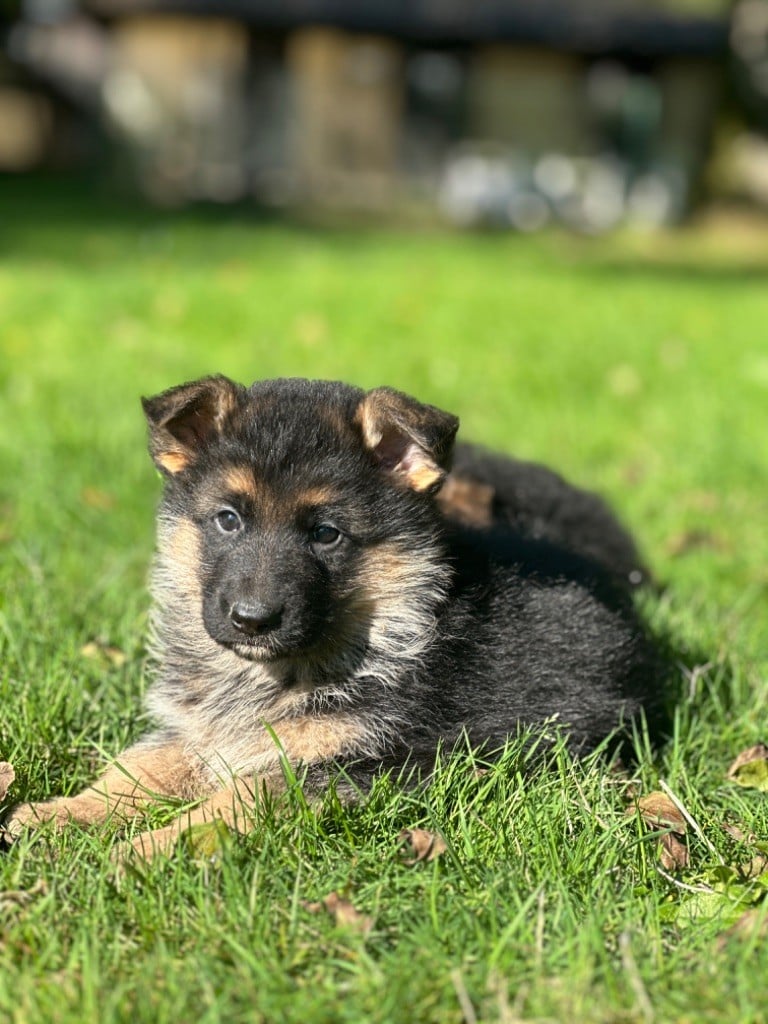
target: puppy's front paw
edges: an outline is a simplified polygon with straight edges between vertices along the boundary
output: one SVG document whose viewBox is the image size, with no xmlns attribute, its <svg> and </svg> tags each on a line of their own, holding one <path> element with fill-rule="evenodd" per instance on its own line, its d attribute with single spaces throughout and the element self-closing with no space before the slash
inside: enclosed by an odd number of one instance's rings
<svg viewBox="0 0 768 1024">
<path fill-rule="evenodd" d="M 140 833 L 131 839 L 118 843 L 113 849 L 110 860 L 118 869 L 131 866 L 139 868 L 160 857 L 168 857 L 179 839 L 180 829 L 178 824 L 173 824 L 167 827 Z"/>
<path fill-rule="evenodd" d="M 63 798 L 45 802 L 21 804 L 12 809 L 2 826 L 2 839 L 8 846 L 16 841 L 26 832 L 50 822 L 54 823 L 54 827 L 58 830 L 66 826 L 73 816 L 67 800 Z"/>
</svg>

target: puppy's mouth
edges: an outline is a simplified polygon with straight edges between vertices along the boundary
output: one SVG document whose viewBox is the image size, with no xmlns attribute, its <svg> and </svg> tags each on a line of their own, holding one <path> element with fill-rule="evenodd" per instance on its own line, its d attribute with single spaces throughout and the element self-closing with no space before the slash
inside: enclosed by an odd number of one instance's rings
<svg viewBox="0 0 768 1024">
<path fill-rule="evenodd" d="M 218 641 L 226 648 L 246 660 L 258 662 L 273 662 L 290 656 L 292 652 L 283 645 L 271 639 L 265 638 L 244 638 L 236 641 Z"/>
</svg>

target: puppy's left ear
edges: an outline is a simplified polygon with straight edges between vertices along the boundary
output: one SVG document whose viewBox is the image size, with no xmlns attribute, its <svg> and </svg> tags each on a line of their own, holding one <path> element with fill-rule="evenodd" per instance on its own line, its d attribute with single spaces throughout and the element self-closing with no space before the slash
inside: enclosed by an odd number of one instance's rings
<svg viewBox="0 0 768 1024">
<path fill-rule="evenodd" d="M 429 405 L 423 404 L 391 388 L 383 387 L 368 392 L 362 400 L 356 412 L 356 421 L 361 429 L 364 443 L 382 467 L 398 481 L 415 491 L 422 493 L 435 493 L 440 487 L 449 469 L 455 436 L 459 425 L 458 418 Z"/>
</svg>

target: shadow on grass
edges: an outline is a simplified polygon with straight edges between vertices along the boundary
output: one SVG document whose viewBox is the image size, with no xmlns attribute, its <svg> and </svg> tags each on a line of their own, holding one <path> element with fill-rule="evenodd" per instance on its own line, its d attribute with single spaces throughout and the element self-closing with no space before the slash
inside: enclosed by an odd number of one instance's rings
<svg viewBox="0 0 768 1024">
<path fill-rule="evenodd" d="M 649 284 L 668 282 L 746 287 L 764 282 L 768 268 L 768 247 L 751 256 L 739 253 L 732 244 L 724 254 L 697 251 L 697 230 L 688 228 L 679 234 L 659 233 L 645 254 L 631 251 L 621 237 L 583 238 L 552 231 L 533 237 L 501 232 L 473 232 L 469 235 L 446 230 L 436 223 L 425 230 L 402 221 L 357 216 L 311 215 L 304 211 L 274 211 L 249 202 L 226 205 L 199 202 L 179 209 L 158 208 L 135 196 L 119 193 L 99 178 L 28 175 L 0 177 L 0 261 L 51 260 L 90 266 L 101 261 L 136 261 L 137 249 L 191 260 L 238 255 L 243 241 L 249 247 L 256 231 L 280 236 L 289 244 L 317 238 L 327 245 L 364 246 L 388 233 L 442 240 L 446 245 L 470 243 L 491 255 L 496 250 L 507 255 L 511 247 L 519 247 L 591 277 L 648 279 Z M 175 241 L 198 242 L 205 236 L 205 247 L 197 250 L 188 244 L 175 251 Z"/>
<path fill-rule="evenodd" d="M 291 249 L 294 243 L 317 238 L 332 246 L 337 242 L 363 246 L 386 230 L 384 222 L 360 218 L 326 219 L 304 216 L 299 212 L 268 209 L 250 201 L 222 205 L 209 202 L 199 202 L 176 208 L 154 206 L 140 197 L 113 190 L 102 181 L 78 177 L 26 176 L 0 176 L 0 261 L 48 260 L 89 267 L 106 258 L 112 263 L 123 261 L 135 262 L 138 249 L 154 255 L 167 255 L 190 262 L 240 256 L 242 249 L 251 250 L 254 236 L 260 231 L 282 239 Z"/>
</svg>

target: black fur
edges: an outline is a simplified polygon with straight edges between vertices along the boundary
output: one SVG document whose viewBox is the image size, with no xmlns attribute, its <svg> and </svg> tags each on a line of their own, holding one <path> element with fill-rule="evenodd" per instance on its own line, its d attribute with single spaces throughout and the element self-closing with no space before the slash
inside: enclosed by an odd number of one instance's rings
<svg viewBox="0 0 768 1024">
<path fill-rule="evenodd" d="M 368 392 L 338 383 L 278 379 L 243 387 L 214 376 L 145 400 L 152 456 L 167 480 L 159 513 L 152 618 L 156 673 L 147 701 L 157 725 L 80 795 L 16 807 L 4 824 L 7 841 L 44 821 L 89 823 L 141 816 L 148 795 L 197 802 L 169 826 L 134 836 L 120 856 L 166 852 L 189 824 L 220 819 L 247 831 L 263 789 L 285 787 L 284 759 L 304 770 L 305 786 L 318 791 L 342 768 L 352 787 L 363 787 L 383 768 L 429 775 L 438 753 L 466 743 L 490 756 L 524 728 L 562 726 L 574 751 L 587 751 L 642 711 L 656 710 L 664 672 L 633 603 L 630 581 L 639 564 L 632 541 L 601 502 L 543 469 L 463 447 L 449 476 L 457 418 L 385 387 Z"/>
<path fill-rule="evenodd" d="M 447 464 L 456 421 L 404 397 L 384 458 L 365 438 L 359 420 L 366 393 L 338 383 L 279 380 L 233 389 L 231 406 L 218 431 L 196 430 L 192 464 L 169 479 L 160 519 L 190 517 L 199 529 L 203 620 L 212 652 L 226 647 L 239 657 L 243 672 L 215 674 L 212 654 L 160 595 L 158 618 L 161 670 L 155 705 L 161 711 L 178 698 L 191 701 L 189 680 L 209 674 L 211 702 L 220 707 L 255 708 L 269 719 L 271 704 L 293 689 L 300 692 L 293 714 L 359 716 L 367 739 L 340 760 L 354 779 L 358 759 L 393 765 L 431 762 L 439 743 L 448 749 L 466 735 L 473 746 L 496 749 L 522 726 L 554 720 L 567 728 L 573 748 L 586 751 L 652 701 L 660 676 L 654 649 L 634 609 L 627 581 L 640 564 L 632 541 L 599 498 L 572 487 L 547 470 L 460 446 L 454 470 L 493 484 L 496 494 L 494 524 L 477 529 L 445 520 L 431 486 L 419 492 L 398 469 L 398 451 L 410 442 L 408 412 L 423 457 Z M 381 622 L 361 605 L 378 601 L 378 554 L 385 544 L 410 562 Z M 211 481 L 225 464 L 253 468 L 255 499 L 211 490 Z M 268 610 L 273 618 L 248 636 L 232 623 L 232 608 L 240 601 Z M 223 535 L 213 520 L 219 507 L 234 510 L 243 526 L 236 535 Z M 300 495 L 318 489 L 337 494 L 325 505 L 302 508 Z M 312 543 L 312 529 L 328 524 L 341 535 L 334 545 Z M 381 415 L 390 423 L 390 396 Z"/>
<path fill-rule="evenodd" d="M 494 522 L 526 537 L 548 541 L 599 563 L 621 583 L 633 587 L 649 581 L 650 575 L 639 554 L 635 542 L 604 501 L 596 494 L 576 487 L 551 470 L 541 465 L 504 456 L 467 443 L 456 444 L 452 471 L 459 477 L 491 487 L 490 512 Z"/>
</svg>

